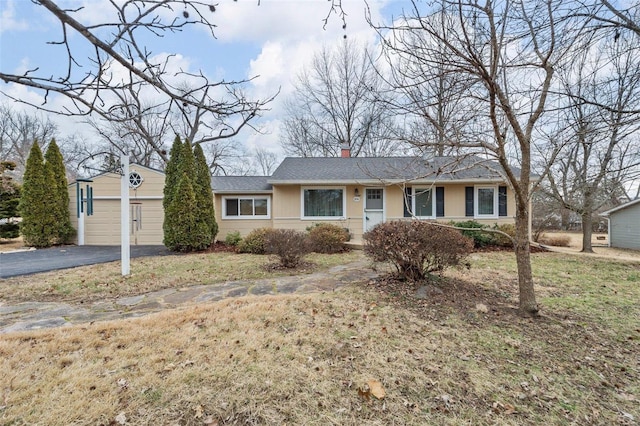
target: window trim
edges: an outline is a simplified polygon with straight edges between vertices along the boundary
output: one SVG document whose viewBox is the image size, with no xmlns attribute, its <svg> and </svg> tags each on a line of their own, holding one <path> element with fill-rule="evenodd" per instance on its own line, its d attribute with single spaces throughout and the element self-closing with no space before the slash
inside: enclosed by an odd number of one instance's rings
<svg viewBox="0 0 640 426">
<path fill-rule="evenodd" d="M 499 218 L 499 214 L 498 195 L 499 192 L 498 185 L 475 185 L 474 188 L 474 218 L 483 219 L 495 219 Z M 479 214 L 479 190 L 483 189 L 491 189 L 493 192 L 493 214 Z"/>
<path fill-rule="evenodd" d="M 334 220 L 346 220 L 346 211 L 347 207 L 346 198 L 346 186 L 301 186 L 300 191 L 300 216 L 301 220 L 327 220 L 325 221 Z M 305 216 L 304 201 L 304 190 L 342 190 L 342 216 Z"/>
<path fill-rule="evenodd" d="M 222 219 L 235 220 L 271 220 L 271 196 L 267 195 L 252 195 L 248 196 L 238 195 L 231 195 L 227 196 L 222 196 Z M 248 215 L 240 215 L 240 200 L 248 200 L 250 199 L 253 203 L 253 210 L 254 214 L 250 216 Z M 256 198 L 260 200 L 265 199 L 267 200 L 267 215 L 255 215 L 255 202 Z M 238 215 L 227 215 L 227 199 L 234 199 L 238 200 Z"/>
<path fill-rule="evenodd" d="M 411 206 L 414 216 L 419 219 L 436 219 L 436 186 L 412 186 L 412 206 Z M 422 191 L 427 190 L 431 191 L 431 202 L 432 216 L 417 216 L 416 199 L 417 199 L 416 190 L 418 192 Z"/>
</svg>

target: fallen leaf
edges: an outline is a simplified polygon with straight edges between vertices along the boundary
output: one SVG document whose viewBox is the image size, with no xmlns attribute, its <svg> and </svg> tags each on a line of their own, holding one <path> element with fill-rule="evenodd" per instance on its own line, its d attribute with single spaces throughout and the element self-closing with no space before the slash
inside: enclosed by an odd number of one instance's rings
<svg viewBox="0 0 640 426">
<path fill-rule="evenodd" d="M 365 389 L 359 388 L 357 390 L 360 397 L 369 401 L 370 399 L 371 394 L 369 389 Z"/>
<path fill-rule="evenodd" d="M 479 303 L 477 303 L 476 306 L 476 311 L 480 312 L 481 313 L 488 313 L 488 308 L 485 304 Z"/>
<path fill-rule="evenodd" d="M 381 382 L 372 379 L 367 382 L 371 394 L 378 399 L 383 399 L 386 395 L 385 391 L 381 383 Z"/>
<path fill-rule="evenodd" d="M 202 417 L 204 413 L 204 410 L 202 406 L 203 405 L 197 405 L 194 409 L 195 412 L 194 417 L 197 419 L 203 418 Z"/>
<path fill-rule="evenodd" d="M 125 425 L 127 421 L 126 417 L 124 412 L 120 412 L 114 419 L 117 424 L 121 425 Z"/>
</svg>

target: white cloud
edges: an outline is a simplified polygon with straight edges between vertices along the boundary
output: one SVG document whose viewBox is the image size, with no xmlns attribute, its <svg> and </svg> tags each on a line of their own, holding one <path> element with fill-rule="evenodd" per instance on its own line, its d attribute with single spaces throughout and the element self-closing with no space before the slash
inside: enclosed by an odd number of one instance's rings
<svg viewBox="0 0 640 426">
<path fill-rule="evenodd" d="M 342 43 L 344 33 L 351 39 L 373 41 L 377 35 L 370 28 L 364 17 L 366 3 L 362 0 L 343 0 L 347 23 L 347 29 L 343 31 L 341 17 L 334 14 L 329 17 L 328 25 L 323 30 L 323 20 L 329 12 L 330 4 L 327 0 L 263 0 L 258 7 L 257 0 L 240 0 L 236 2 L 226 1 L 220 2 L 211 19 L 217 26 L 216 31 L 217 41 L 207 42 L 200 31 L 193 32 L 186 29 L 187 40 L 193 40 L 189 54 L 178 46 L 163 44 L 163 40 L 149 48 L 160 57 L 176 54 L 170 61 L 170 69 L 173 73 L 179 70 L 196 72 L 195 68 L 203 65 L 208 68 L 202 70 L 211 81 L 259 76 L 246 86 L 249 98 L 263 99 L 272 96 L 281 88 L 280 95 L 257 124 L 263 133 L 255 133 L 247 128 L 238 137 L 251 153 L 257 146 L 280 153 L 280 132 L 283 100 L 292 92 L 292 80 L 322 46 Z M 85 7 L 74 16 L 86 25 L 96 24 L 112 14 L 112 8 L 107 0 L 63 0 L 64 7 L 79 6 Z M 235 62 L 245 64 L 245 75 L 232 75 L 223 57 L 215 50 L 215 46 L 235 48 L 235 43 L 240 43 L 241 48 L 232 50 Z M 43 100 L 42 95 L 29 88 L 12 85 L 10 95 L 39 104 Z M 26 20 L 17 20 L 15 10 L 15 0 L 0 0 L 9 6 L 2 11 L 2 30 L 8 29 L 4 21 L 25 24 Z M 385 2 L 372 0 L 368 4 L 374 22 L 381 22 L 380 11 Z M 69 104 L 69 100 L 60 95 L 51 95 L 49 105 L 60 109 Z M 37 8 L 53 30 L 58 31 L 58 24 L 42 7 Z M 76 120 L 60 118 L 61 128 L 72 133 L 76 125 Z M 259 53 L 251 57 L 242 49 L 248 45 L 260 48 Z M 128 77 L 120 67 L 115 67 L 111 70 L 122 78 Z M 24 58 L 18 70 L 25 70 L 32 64 Z M 144 95 L 152 97 L 158 96 L 151 90 Z M 167 53 L 171 48 L 177 51 Z"/>
<path fill-rule="evenodd" d="M 8 31 L 24 31 L 29 29 L 28 22 L 24 19 L 17 19 L 15 15 L 16 9 L 15 4 L 15 0 L 3 0 L 3 5 L 2 10 L 0 14 L 0 33 Z"/>
<path fill-rule="evenodd" d="M 247 7 L 243 10 L 251 16 L 246 22 L 247 31 L 239 34 L 237 24 L 230 29 L 224 26 L 227 32 L 219 34 L 221 39 L 237 37 L 253 38 L 261 42 L 261 52 L 249 62 L 248 77 L 258 76 L 251 84 L 250 95 L 259 98 L 265 98 L 280 88 L 280 94 L 270 106 L 270 111 L 266 113 L 261 123 L 267 130 L 266 134 L 247 135 L 244 140 L 250 152 L 254 146 L 262 146 L 282 154 L 280 140 L 284 101 L 294 90 L 293 83 L 304 67 L 309 65 L 313 57 L 323 46 L 332 47 L 343 42 L 345 32 L 350 40 L 369 45 L 375 44 L 376 34 L 364 19 L 364 2 L 357 1 L 344 1 L 348 27 L 346 32 L 341 28 L 342 22 L 338 16 L 331 16 L 327 29 L 323 30 L 321 21 L 329 10 L 326 0 L 305 3 L 284 1 L 264 1 L 259 8 L 251 2 L 251 6 L 263 14 L 258 16 L 256 10 Z M 380 12 L 383 2 L 371 2 L 370 7 L 372 18 L 375 22 L 381 21 Z M 263 24 L 271 22 L 271 29 Z M 236 22 L 239 18 L 235 17 L 232 22 Z"/>
</svg>

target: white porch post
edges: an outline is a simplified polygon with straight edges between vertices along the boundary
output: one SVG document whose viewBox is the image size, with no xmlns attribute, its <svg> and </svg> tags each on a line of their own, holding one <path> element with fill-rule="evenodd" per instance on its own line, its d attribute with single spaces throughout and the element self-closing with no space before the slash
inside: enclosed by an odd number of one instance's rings
<svg viewBox="0 0 640 426">
<path fill-rule="evenodd" d="M 78 233 L 78 245 L 81 246 L 85 245 L 85 220 L 83 193 L 78 180 L 76 183 L 76 197 L 77 205 Z"/>
<path fill-rule="evenodd" d="M 122 275 L 125 276 L 130 274 L 130 256 L 129 211 L 129 158 L 128 154 L 123 153 L 120 158 L 121 168 L 122 166 L 121 187 L 121 263 Z"/>
</svg>

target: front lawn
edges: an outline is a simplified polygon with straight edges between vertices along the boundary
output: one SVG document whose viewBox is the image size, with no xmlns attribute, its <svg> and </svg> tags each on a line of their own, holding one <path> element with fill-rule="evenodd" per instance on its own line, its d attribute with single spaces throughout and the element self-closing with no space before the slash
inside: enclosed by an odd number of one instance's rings
<svg viewBox="0 0 640 426">
<path fill-rule="evenodd" d="M 640 265 L 549 253 L 532 256 L 542 315 L 540 319 L 524 319 L 513 315 L 517 302 L 515 264 L 510 253 L 473 254 L 471 270 L 452 271 L 433 285 L 408 290 L 406 285 L 384 279 L 346 287 L 331 293 L 236 298 L 129 320 L 3 335 L 0 341 L 0 424 L 211 425 L 539 425 L 635 425 L 640 419 L 640 288 L 638 281 Z M 208 267 L 204 262 L 190 266 L 190 271 Z M 171 280 L 170 272 L 163 272 L 162 280 Z"/>
</svg>

